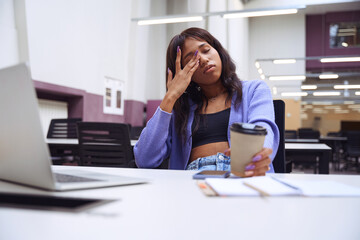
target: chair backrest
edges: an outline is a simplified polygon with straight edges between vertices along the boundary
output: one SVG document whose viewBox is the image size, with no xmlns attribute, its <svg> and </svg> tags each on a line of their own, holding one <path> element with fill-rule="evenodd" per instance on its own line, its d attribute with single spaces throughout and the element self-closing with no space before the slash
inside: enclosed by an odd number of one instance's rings
<svg viewBox="0 0 360 240">
<path fill-rule="evenodd" d="M 125 167 L 130 167 L 130 163 L 133 157 L 130 139 L 129 128 L 127 124 L 115 123 L 85 122 L 79 122 L 77 125 L 79 144 L 80 165 L 87 166 Z"/>
<path fill-rule="evenodd" d="M 299 129 L 298 132 L 298 137 L 301 139 L 319 139 L 320 135 L 320 132 L 319 131 L 310 129 L 311 130 L 306 129 L 306 130 Z"/>
<path fill-rule="evenodd" d="M 281 100 L 274 100 L 273 103 L 274 103 L 275 121 L 278 127 L 280 135 L 279 144 L 278 150 L 273 162 L 274 169 L 276 173 L 284 173 L 286 172 L 285 161 L 285 143 L 284 139 L 285 125 L 285 102 Z"/>
<path fill-rule="evenodd" d="M 346 131 L 347 142 L 346 143 L 346 153 L 350 156 L 359 157 L 360 155 L 360 131 Z"/>
<path fill-rule="evenodd" d="M 142 131 L 144 127 L 140 126 L 133 126 L 131 129 L 130 134 L 130 138 L 133 140 L 138 140 Z"/>
<path fill-rule="evenodd" d="M 52 119 L 50 123 L 47 135 L 47 138 L 65 138 L 76 139 L 77 137 L 76 124 L 77 122 L 81 122 L 83 120 L 80 118 L 67 118 L 65 119 Z"/>
<path fill-rule="evenodd" d="M 285 130 L 285 135 L 284 133 L 285 139 L 297 139 L 297 131 L 295 130 Z"/>
</svg>

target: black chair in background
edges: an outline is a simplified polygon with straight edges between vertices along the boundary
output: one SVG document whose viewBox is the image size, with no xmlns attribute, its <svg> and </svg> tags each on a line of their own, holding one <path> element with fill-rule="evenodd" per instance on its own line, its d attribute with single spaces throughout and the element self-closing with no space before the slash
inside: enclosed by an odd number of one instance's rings
<svg viewBox="0 0 360 240">
<path fill-rule="evenodd" d="M 320 135 L 320 132 L 319 131 L 305 128 L 301 128 L 299 129 L 298 130 L 298 137 L 301 139 L 319 139 Z"/>
<path fill-rule="evenodd" d="M 348 169 L 354 167 L 355 167 L 358 172 L 360 171 L 359 165 L 360 153 L 360 131 L 348 131 L 344 134 L 346 134 L 347 140 L 345 150 L 346 159 L 344 168 L 342 169 Z"/>
<path fill-rule="evenodd" d="M 329 132 L 328 131 L 327 136 L 332 137 L 341 137 L 343 135 L 342 132 Z"/>
<path fill-rule="evenodd" d="M 69 118 L 65 119 L 52 119 L 50 123 L 47 135 L 47 138 L 52 138 L 71 139 L 76 139 L 77 137 L 76 124 L 77 122 L 81 122 L 83 120 L 80 118 Z"/>
<path fill-rule="evenodd" d="M 285 130 L 285 139 L 297 139 L 297 131 L 295 130 Z"/>
<path fill-rule="evenodd" d="M 284 173 L 286 172 L 285 155 L 285 140 L 284 142 L 285 136 L 285 105 L 284 101 L 280 100 L 274 100 L 273 102 L 274 106 L 275 118 L 275 122 L 278 127 L 280 135 L 279 145 L 276 156 L 275 157 L 273 161 L 273 163 L 274 169 L 276 173 Z"/>
<path fill-rule="evenodd" d="M 144 127 L 142 126 L 133 126 L 131 129 L 130 134 L 130 138 L 133 140 L 138 140 L 142 131 Z"/>
<path fill-rule="evenodd" d="M 127 124 L 115 123 L 85 122 L 79 122 L 77 125 L 79 144 L 80 165 L 85 166 L 119 167 L 136 167 L 135 162 L 133 158 L 133 154 L 130 139 L 129 127 Z"/>
<path fill-rule="evenodd" d="M 76 127 L 77 127 L 76 123 L 83 120 L 80 118 L 66 118 L 64 119 L 53 119 L 51 120 L 47 134 L 47 138 L 52 139 L 77 139 L 77 132 Z M 58 144 L 49 144 L 49 148 L 51 157 L 54 165 L 59 165 L 67 163 L 75 163 L 78 159 L 79 152 L 78 151 L 78 147 L 75 143 L 74 145 L 57 143 Z"/>
</svg>

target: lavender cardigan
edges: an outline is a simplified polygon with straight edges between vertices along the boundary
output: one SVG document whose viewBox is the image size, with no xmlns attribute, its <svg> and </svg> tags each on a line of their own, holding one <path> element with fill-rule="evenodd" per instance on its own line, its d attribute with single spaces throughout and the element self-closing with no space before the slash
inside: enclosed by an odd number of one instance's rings
<svg viewBox="0 0 360 240">
<path fill-rule="evenodd" d="M 159 106 L 152 118 L 148 121 L 147 126 L 143 130 L 138 141 L 134 147 L 135 160 L 138 167 L 143 168 L 154 168 L 159 166 L 165 158 L 170 156 L 169 169 L 180 169 L 184 170 L 187 166 L 190 155 L 192 144 L 192 139 L 191 137 L 183 144 L 181 139 L 176 132 L 174 122 L 174 114 L 165 112 Z M 230 127 L 233 122 L 243 122 L 256 124 L 265 127 L 268 133 L 265 139 L 264 147 L 272 148 L 273 152 L 270 157 L 272 161 L 276 154 L 279 142 L 279 132 L 277 126 L 274 121 L 274 110 L 272 98 L 269 88 L 263 81 L 253 80 L 255 81 L 242 81 L 243 90 L 243 95 L 241 103 L 238 108 L 234 106 L 236 95 L 233 95 L 230 113 L 228 132 L 228 141 L 230 145 Z M 196 106 L 190 99 L 190 113 L 187 125 L 187 136 L 191 136 L 191 125 L 193 121 Z M 271 163 L 269 172 L 275 172 Z"/>
</svg>

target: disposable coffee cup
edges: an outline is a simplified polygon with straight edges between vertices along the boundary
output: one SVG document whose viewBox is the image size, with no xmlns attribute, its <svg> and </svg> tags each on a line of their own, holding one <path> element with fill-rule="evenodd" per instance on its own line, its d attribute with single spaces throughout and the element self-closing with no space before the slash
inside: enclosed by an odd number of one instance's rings
<svg viewBox="0 0 360 240">
<path fill-rule="evenodd" d="M 267 132 L 266 128 L 257 125 L 246 123 L 233 123 L 230 128 L 231 148 L 231 172 L 237 176 L 244 177 L 245 168 L 248 164 L 252 162 L 254 155 L 262 150 Z"/>
</svg>

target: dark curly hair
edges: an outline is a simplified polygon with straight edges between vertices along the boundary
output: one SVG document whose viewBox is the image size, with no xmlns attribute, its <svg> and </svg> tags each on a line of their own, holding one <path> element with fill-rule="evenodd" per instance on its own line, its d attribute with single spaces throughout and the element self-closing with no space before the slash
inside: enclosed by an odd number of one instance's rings
<svg viewBox="0 0 360 240">
<path fill-rule="evenodd" d="M 242 97 L 242 85 L 240 80 L 235 73 L 236 67 L 228 52 L 222 47 L 221 43 L 206 30 L 199 28 L 189 28 L 172 38 L 167 49 L 166 62 L 166 69 L 170 69 L 175 76 L 175 64 L 177 53 L 177 45 L 182 49 L 185 41 L 187 38 L 191 38 L 209 43 L 214 49 L 216 49 L 220 57 L 222 63 L 221 82 L 225 88 L 228 94 L 226 101 L 231 101 L 232 97 L 235 92 L 237 93 L 236 106 L 240 104 Z M 178 134 L 183 137 L 184 142 L 186 139 L 186 131 L 188 120 L 190 107 L 188 98 L 190 97 L 193 102 L 197 104 L 197 107 L 195 111 L 195 120 L 196 126 L 194 131 L 196 131 L 200 118 L 200 112 L 203 107 L 205 98 L 205 108 L 207 107 L 208 103 L 201 90 L 198 90 L 198 86 L 195 82 L 191 81 L 185 93 L 176 101 L 174 106 L 175 122 L 175 127 Z M 168 74 L 166 71 L 166 79 Z"/>
</svg>

